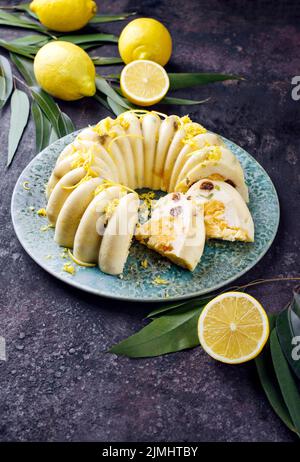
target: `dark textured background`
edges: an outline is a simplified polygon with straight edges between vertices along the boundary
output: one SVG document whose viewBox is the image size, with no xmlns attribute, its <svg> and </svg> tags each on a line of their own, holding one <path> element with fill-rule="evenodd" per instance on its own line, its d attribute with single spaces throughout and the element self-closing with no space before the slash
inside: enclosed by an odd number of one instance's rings
<svg viewBox="0 0 300 462">
<path fill-rule="evenodd" d="M 8 361 L 0 363 L 0 441 L 30 441 L 85 440 L 116 441 L 291 441 L 295 438 L 281 423 L 271 409 L 259 385 L 253 364 L 229 367 L 213 361 L 200 348 L 155 359 L 131 360 L 104 353 L 108 347 L 141 327 L 143 317 L 151 307 L 146 305 L 111 301 L 91 296 L 67 286 L 50 276 L 33 262 L 22 249 L 14 234 L 9 211 L 12 191 L 19 174 L 34 155 L 34 130 L 31 122 L 11 168 L 5 169 L 9 116 L 8 107 L 1 116 L 0 145 L 1 204 L 0 217 L 1 234 L 0 247 L 0 335 L 6 336 Z M 212 96 L 210 103 L 191 110 L 182 107 L 176 110 L 182 114 L 189 112 L 192 118 L 243 146 L 265 167 L 274 182 L 280 196 L 282 217 L 279 232 L 272 248 L 260 263 L 238 282 L 246 282 L 256 278 L 300 274 L 297 259 L 299 255 L 299 153 L 300 103 L 291 99 L 291 77 L 300 73 L 300 4 L 296 1 L 219 1 L 215 0 L 191 1 L 99 1 L 100 12 L 114 13 L 137 10 L 141 15 L 157 17 L 167 25 L 174 39 L 174 50 L 169 70 L 184 71 L 217 71 L 243 75 L 247 80 L 240 83 L 217 84 L 180 93 L 199 98 Z M 96 122 L 108 114 L 91 99 L 69 104 L 60 104 L 80 128 Z M 288 302 L 293 284 L 264 285 L 251 291 L 269 311 L 278 311 Z M 0 27 L 0 37 L 8 39 L 28 32 Z M 125 23 L 116 23 L 101 28 L 118 33 Z M 98 54 L 117 52 L 105 47 Z M 0 1 L 1 6 L 21 2 Z"/>
</svg>

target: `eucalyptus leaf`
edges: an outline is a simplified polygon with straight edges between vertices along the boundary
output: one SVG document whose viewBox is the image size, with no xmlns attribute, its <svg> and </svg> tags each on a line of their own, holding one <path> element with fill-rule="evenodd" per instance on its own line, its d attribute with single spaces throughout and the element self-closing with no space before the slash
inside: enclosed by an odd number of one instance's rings
<svg viewBox="0 0 300 462">
<path fill-rule="evenodd" d="M 108 110 L 110 111 L 111 110 L 110 106 L 109 106 L 107 101 L 107 97 L 99 92 L 97 92 L 93 97 L 94 99 Z"/>
<path fill-rule="evenodd" d="M 27 14 L 35 18 L 37 18 L 37 17 L 30 9 L 30 3 L 24 3 L 24 4 L 8 6 L 3 6 L 0 8 L 7 10 L 12 10 L 25 12 Z"/>
<path fill-rule="evenodd" d="M 78 45 L 91 43 L 95 45 L 95 46 L 102 43 L 106 42 L 111 43 L 117 43 L 118 41 L 118 37 L 112 34 L 98 33 L 94 33 L 96 34 L 92 34 L 70 35 L 63 35 L 59 37 L 59 40 L 70 42 Z"/>
<path fill-rule="evenodd" d="M 31 110 L 35 126 L 36 140 L 36 153 L 38 153 L 48 146 L 50 138 L 51 130 L 51 125 L 49 121 L 43 112 L 35 101 L 33 101 L 31 106 Z"/>
<path fill-rule="evenodd" d="M 11 115 L 9 132 L 8 143 L 8 153 L 7 168 L 11 163 L 15 153 L 17 149 L 23 133 L 28 121 L 30 106 L 29 100 L 27 95 L 22 91 L 15 89 L 12 96 L 11 101 Z"/>
<path fill-rule="evenodd" d="M 99 65 L 108 65 L 119 64 L 123 62 L 121 58 L 119 57 L 92 57 L 92 59 L 94 63 L 94 65 L 98 66 Z"/>
<path fill-rule="evenodd" d="M 0 46 L 8 51 L 16 53 L 31 59 L 33 59 L 38 49 L 35 47 L 16 44 L 0 39 Z"/>
<path fill-rule="evenodd" d="M 36 79 L 35 79 L 33 67 L 33 63 L 31 60 L 13 53 L 10 53 L 10 57 L 12 62 L 13 62 L 24 79 L 29 86 L 33 86 L 37 85 Z"/>
<path fill-rule="evenodd" d="M 62 137 L 66 135 L 72 131 L 74 131 L 74 127 L 68 116 L 64 115 L 52 97 L 40 88 L 35 86 L 34 87 L 30 87 L 32 95 L 34 99 L 38 104 L 50 122 L 58 137 Z"/>
<path fill-rule="evenodd" d="M 75 127 L 72 121 L 68 115 L 62 112 L 61 113 L 58 120 L 58 129 L 60 134 L 65 133 L 65 135 L 66 135 L 75 131 Z"/>
<path fill-rule="evenodd" d="M 192 348 L 200 344 L 197 333 L 197 325 L 199 316 L 203 308 L 195 307 L 188 311 L 174 310 L 172 313 L 155 319 L 140 331 L 111 348 L 109 352 L 130 357 L 152 357 L 183 350 L 183 349 Z"/>
<path fill-rule="evenodd" d="M 242 77 L 234 75 L 221 74 L 207 73 L 168 73 L 170 81 L 170 89 L 175 90 L 185 88 L 189 88 L 195 86 L 211 83 L 229 80 L 242 80 Z"/>
<path fill-rule="evenodd" d="M 208 102 L 210 98 L 207 98 L 203 100 L 194 100 L 186 99 L 171 97 L 164 97 L 159 103 L 159 104 L 164 105 L 197 105 L 202 104 Z"/>
<path fill-rule="evenodd" d="M 4 107 L 10 96 L 13 88 L 13 78 L 10 64 L 6 57 L 0 56 L 0 78 L 1 76 L 0 85 L 0 110 Z"/>
<path fill-rule="evenodd" d="M 35 35 L 31 35 L 20 37 L 10 41 L 9 43 L 24 46 L 37 45 L 38 43 L 40 47 L 47 43 L 50 39 L 50 38 L 40 34 L 33 34 Z"/>
<path fill-rule="evenodd" d="M 6 92 L 6 82 L 4 77 L 2 76 L 0 76 L 0 108 L 1 108 L 5 105 L 6 101 L 6 96 L 5 98 Z"/>
<path fill-rule="evenodd" d="M 43 33 L 48 33 L 44 27 L 39 23 L 31 20 L 28 18 L 21 15 L 17 13 L 7 13 L 7 12 L 0 9 L 0 24 L 7 26 L 14 27 L 29 29 L 37 30 Z"/>
<path fill-rule="evenodd" d="M 271 333 L 270 340 L 270 346 L 272 359 L 274 368 L 281 392 L 286 405 L 289 411 L 290 416 L 298 434 L 300 434 L 300 396 L 298 386 L 286 360 L 284 354 L 281 349 L 279 341 L 277 335 L 276 329 L 273 329 Z"/>
<path fill-rule="evenodd" d="M 99 75 L 96 75 L 96 86 L 98 90 L 114 101 L 121 106 L 127 109 L 131 109 L 131 108 L 128 103 L 126 103 L 124 99 L 118 95 L 118 94 L 108 83 L 104 78 Z"/>
<path fill-rule="evenodd" d="M 96 15 L 88 22 L 94 24 L 111 22 L 123 20 L 131 16 L 136 15 L 136 13 L 134 12 L 132 13 L 121 13 L 117 15 Z"/>
<path fill-rule="evenodd" d="M 210 301 L 216 296 L 214 295 L 213 295 L 209 297 L 203 297 L 195 299 L 190 300 L 186 302 L 181 302 L 173 304 L 166 304 L 150 312 L 146 317 L 147 318 L 151 318 L 165 314 L 168 312 L 179 309 L 180 307 L 180 311 L 183 310 L 187 311 L 196 307 L 201 308 L 202 308 Z"/>
<path fill-rule="evenodd" d="M 293 292 L 293 300 L 291 306 L 292 311 L 300 318 L 300 286 L 298 286 Z"/>
<path fill-rule="evenodd" d="M 261 354 L 255 359 L 255 362 L 260 382 L 268 400 L 270 404 L 274 411 L 277 415 L 290 430 L 296 432 L 296 430 L 293 423 L 289 412 L 282 395 L 273 366 L 272 361 L 270 350 L 270 341 L 269 339 Z M 269 317 L 270 325 L 270 330 L 272 331 L 275 324 L 275 317 Z"/>
<path fill-rule="evenodd" d="M 58 137 L 54 129 L 53 130 L 53 126 L 51 129 L 49 141 L 49 145 L 50 145 L 58 139 Z"/>
<path fill-rule="evenodd" d="M 109 97 L 107 97 L 107 102 L 110 108 L 116 116 L 117 116 L 126 111 L 127 109 L 117 103 Z"/>
<path fill-rule="evenodd" d="M 292 303 L 278 315 L 276 325 L 276 329 L 278 337 L 281 347 L 288 362 L 293 371 L 300 380 L 300 351 L 298 347 L 298 356 L 296 353 L 297 337 L 300 342 L 300 318 L 297 313 L 297 305 L 298 307 L 297 298 L 298 294 L 294 292 L 294 298 Z"/>
<path fill-rule="evenodd" d="M 58 120 L 61 112 L 58 106 L 50 95 L 45 92 L 40 88 L 36 86 L 32 86 L 34 87 L 31 87 L 31 92 L 33 97 L 39 105 L 55 129 L 57 126 Z"/>
</svg>

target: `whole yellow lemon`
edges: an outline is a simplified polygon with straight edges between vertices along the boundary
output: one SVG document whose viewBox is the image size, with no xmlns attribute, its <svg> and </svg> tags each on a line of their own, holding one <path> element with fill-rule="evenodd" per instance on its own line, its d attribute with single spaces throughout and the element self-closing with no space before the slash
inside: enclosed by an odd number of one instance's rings
<svg viewBox="0 0 300 462">
<path fill-rule="evenodd" d="M 78 30 L 85 26 L 94 15 L 96 14 L 97 8 L 95 1 L 91 0 L 33 0 L 30 5 L 30 9 L 38 16 L 38 18 L 43 25 L 52 30 L 62 32 L 68 32 Z"/>
<path fill-rule="evenodd" d="M 120 56 L 126 64 L 139 59 L 154 61 L 163 66 L 169 61 L 172 51 L 172 39 L 170 34 L 166 27 L 163 24 L 156 20 L 151 18 L 139 18 L 130 22 L 123 30 L 119 38 L 119 42 L 118 43 Z"/>
<path fill-rule="evenodd" d="M 37 81 L 42 88 L 51 95 L 58 98 L 69 101 L 79 99 L 85 96 L 92 96 L 96 93 L 95 80 L 96 73 L 94 64 L 89 56 L 83 49 L 76 45 L 68 42 L 56 40 L 49 43 L 42 47 L 38 52 L 34 61 L 34 72 Z"/>
</svg>

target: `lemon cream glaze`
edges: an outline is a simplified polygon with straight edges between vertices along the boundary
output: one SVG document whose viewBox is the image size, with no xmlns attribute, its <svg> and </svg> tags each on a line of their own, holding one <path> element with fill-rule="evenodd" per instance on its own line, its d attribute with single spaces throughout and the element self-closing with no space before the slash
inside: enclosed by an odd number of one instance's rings
<svg viewBox="0 0 300 462">
<path fill-rule="evenodd" d="M 138 110 L 125 112 L 115 119 L 108 117 L 102 120 L 95 126 L 84 129 L 71 144 L 66 147 L 59 156 L 46 188 L 48 202 L 46 211 L 49 222 L 55 226 L 55 241 L 60 245 L 73 249 L 73 257 L 88 264 L 98 264 L 101 270 L 110 274 L 122 274 L 134 233 L 139 241 L 183 267 L 193 270 L 201 258 L 206 237 L 228 240 L 254 241 L 253 222 L 246 203 L 249 198 L 242 168 L 238 160 L 217 135 L 209 132 L 201 125 L 192 121 L 188 116 L 180 117 L 176 115 L 167 116 L 153 111 Z M 135 190 L 143 187 L 169 193 L 157 202 L 147 223 L 139 224 L 139 197 Z"/>
</svg>

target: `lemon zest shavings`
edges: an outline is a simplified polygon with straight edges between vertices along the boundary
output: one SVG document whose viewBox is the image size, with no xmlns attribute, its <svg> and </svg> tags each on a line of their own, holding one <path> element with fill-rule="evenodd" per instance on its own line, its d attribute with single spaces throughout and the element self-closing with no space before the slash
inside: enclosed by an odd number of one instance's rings
<svg viewBox="0 0 300 462">
<path fill-rule="evenodd" d="M 222 156 L 222 152 L 220 146 L 216 145 L 205 147 L 191 152 L 187 154 L 187 158 L 198 154 L 202 154 L 202 158 L 201 159 L 203 166 L 214 161 L 218 161 L 220 160 Z"/>
<path fill-rule="evenodd" d="M 68 250 L 69 250 L 68 248 L 64 248 L 60 255 L 61 258 L 63 259 L 67 259 L 68 257 Z"/>
<path fill-rule="evenodd" d="M 64 271 L 72 275 L 74 275 L 74 274 L 76 271 L 74 267 L 71 263 L 65 263 L 63 266 L 63 271 Z"/>
<path fill-rule="evenodd" d="M 134 113 L 138 118 L 143 119 L 145 115 L 150 114 L 156 115 L 160 118 L 162 118 L 167 119 L 169 116 L 167 114 L 152 110 L 153 111 L 149 111 L 145 109 L 133 109 L 127 111 L 122 114 L 123 116 L 127 113 Z"/>
<path fill-rule="evenodd" d="M 145 260 L 141 261 L 141 266 L 145 269 L 149 268 L 148 267 L 148 260 L 147 259 L 143 259 Z"/>
<path fill-rule="evenodd" d="M 97 187 L 94 192 L 94 194 L 95 196 L 99 194 L 109 187 L 116 186 L 120 187 L 121 192 L 125 192 L 126 191 L 137 194 L 134 190 L 126 186 L 108 179 L 103 179 L 103 182 L 99 185 Z"/>
<path fill-rule="evenodd" d="M 49 225 L 42 226 L 40 229 L 40 231 L 44 232 L 52 228 L 54 228 L 54 225 L 52 224 L 47 224 Z"/>
<path fill-rule="evenodd" d="M 29 181 L 24 181 L 22 185 L 22 187 L 26 190 L 30 190 L 31 188 L 27 185 L 29 185 Z"/>
<path fill-rule="evenodd" d="M 147 208 L 150 208 L 151 206 L 152 201 L 155 200 L 156 195 L 154 191 L 148 191 L 150 192 L 142 193 L 139 196 L 139 197 L 144 203 Z"/>
<path fill-rule="evenodd" d="M 167 280 L 162 278 L 159 276 L 158 276 L 151 282 L 155 285 L 166 285 L 170 283 L 171 282 Z"/>
<path fill-rule="evenodd" d="M 114 121 L 110 117 L 106 117 L 108 118 L 103 119 L 99 122 L 93 127 L 93 131 L 94 131 L 100 136 L 102 136 L 108 134 L 109 131 L 113 125 Z"/>
<path fill-rule="evenodd" d="M 223 176 L 217 173 L 215 173 L 210 175 L 206 178 L 213 180 L 214 181 L 223 181 L 226 179 Z M 217 189 L 218 189 L 216 184 L 215 187 Z"/>
<path fill-rule="evenodd" d="M 63 186 L 62 188 L 66 190 L 71 190 L 75 189 L 83 183 L 89 181 L 90 179 L 99 177 L 99 174 L 92 169 L 92 165 L 94 161 L 94 155 L 91 150 L 90 148 L 87 153 L 85 153 L 79 152 L 75 154 L 76 157 L 71 164 L 71 168 L 73 169 L 81 167 L 86 171 L 86 175 L 77 183 L 75 185 L 69 186 Z"/>
<path fill-rule="evenodd" d="M 113 214 L 120 202 L 121 201 L 117 198 L 115 198 L 109 202 L 104 208 L 104 212 L 106 219 L 106 220 L 110 219 L 110 218 Z"/>
<path fill-rule="evenodd" d="M 36 214 L 42 217 L 46 217 L 47 215 L 46 209 L 44 208 L 39 209 L 36 213 L 38 213 Z"/>
<path fill-rule="evenodd" d="M 73 254 L 69 248 L 68 251 L 68 255 L 74 262 L 75 263 L 80 266 L 87 267 L 95 267 L 96 265 L 97 264 L 91 263 L 87 263 L 80 260 L 76 258 Z"/>
</svg>

